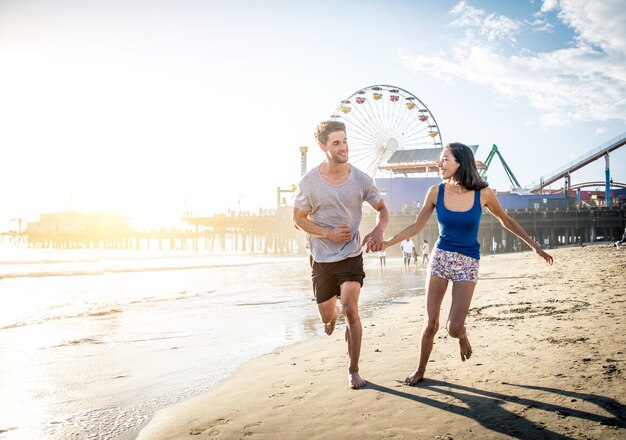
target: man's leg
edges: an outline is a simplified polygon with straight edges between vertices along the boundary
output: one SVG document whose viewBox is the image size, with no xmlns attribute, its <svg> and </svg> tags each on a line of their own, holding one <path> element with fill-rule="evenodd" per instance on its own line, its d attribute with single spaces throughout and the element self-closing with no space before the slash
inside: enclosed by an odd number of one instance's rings
<svg viewBox="0 0 626 440">
<path fill-rule="evenodd" d="M 337 297 L 333 295 L 333 297 L 322 303 L 318 303 L 318 310 L 321 321 L 325 324 L 325 331 L 327 335 L 331 335 L 333 332 L 336 324 L 338 313 L 336 303 Z"/>
<path fill-rule="evenodd" d="M 341 284 L 341 300 L 346 321 L 346 339 L 348 346 L 348 352 L 350 360 L 348 375 L 349 386 L 354 389 L 360 388 L 366 385 L 366 381 L 360 377 L 358 364 L 360 355 L 362 336 L 362 328 L 358 308 L 358 301 L 361 287 L 359 282 L 355 281 L 347 281 Z"/>
</svg>

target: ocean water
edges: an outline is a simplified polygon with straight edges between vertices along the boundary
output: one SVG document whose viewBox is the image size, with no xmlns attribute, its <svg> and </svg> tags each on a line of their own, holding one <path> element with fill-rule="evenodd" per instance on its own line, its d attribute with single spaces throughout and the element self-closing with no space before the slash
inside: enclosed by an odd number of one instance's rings
<svg viewBox="0 0 626 440">
<path fill-rule="evenodd" d="M 0 439 L 132 439 L 156 410 L 208 390 L 229 376 L 245 361 L 273 350 L 323 333 L 312 298 L 308 257 L 283 257 L 197 254 L 183 251 L 150 251 L 44 250 L 0 247 Z M 423 270 L 403 271 L 401 260 L 388 259 L 386 271 L 381 270 L 375 255 L 365 257 L 366 283 L 360 299 L 364 313 L 389 304 L 399 297 L 419 294 L 423 289 Z"/>
</svg>

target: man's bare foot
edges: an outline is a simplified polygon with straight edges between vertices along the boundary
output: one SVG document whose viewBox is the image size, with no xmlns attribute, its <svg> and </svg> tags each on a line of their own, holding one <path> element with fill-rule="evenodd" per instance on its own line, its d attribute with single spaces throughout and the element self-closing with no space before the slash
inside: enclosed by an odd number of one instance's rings
<svg viewBox="0 0 626 440">
<path fill-rule="evenodd" d="M 424 372 L 421 372 L 417 370 L 414 371 L 414 372 L 405 379 L 405 384 L 411 386 L 415 385 L 420 382 L 423 381 L 424 377 Z"/>
<path fill-rule="evenodd" d="M 468 339 L 467 335 L 465 335 L 460 338 L 459 337 L 460 353 L 461 359 L 463 362 L 471 357 L 472 353 L 472 348 Z"/>
<path fill-rule="evenodd" d="M 354 389 L 358 389 L 363 387 L 368 383 L 363 379 L 362 379 L 358 373 L 359 372 L 349 372 L 348 376 L 348 380 L 350 388 Z"/>
<path fill-rule="evenodd" d="M 324 329 L 326 334 L 330 336 L 333 332 L 335 328 L 337 320 L 337 315 L 335 315 L 335 317 L 329 322 L 325 324 Z"/>
</svg>

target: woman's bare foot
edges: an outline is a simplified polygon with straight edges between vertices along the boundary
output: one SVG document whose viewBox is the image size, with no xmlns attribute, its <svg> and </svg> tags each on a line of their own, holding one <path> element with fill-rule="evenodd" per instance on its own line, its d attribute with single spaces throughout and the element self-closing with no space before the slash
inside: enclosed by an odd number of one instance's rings
<svg viewBox="0 0 626 440">
<path fill-rule="evenodd" d="M 362 379 L 358 373 L 359 372 L 349 372 L 348 376 L 348 380 L 350 388 L 354 389 L 358 389 L 364 387 L 367 383 L 366 381 Z"/>
<path fill-rule="evenodd" d="M 463 362 L 471 357 L 472 353 L 472 348 L 468 339 L 467 335 L 465 335 L 459 338 L 460 352 L 461 359 Z"/>
<path fill-rule="evenodd" d="M 416 369 L 413 373 L 406 378 L 404 383 L 407 385 L 412 386 L 424 380 L 424 374 L 425 372 L 417 370 Z"/>
</svg>

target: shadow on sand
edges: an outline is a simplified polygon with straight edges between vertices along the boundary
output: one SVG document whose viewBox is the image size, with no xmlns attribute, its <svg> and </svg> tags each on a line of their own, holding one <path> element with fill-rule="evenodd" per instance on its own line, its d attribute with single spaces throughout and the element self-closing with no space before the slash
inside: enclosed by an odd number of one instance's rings
<svg viewBox="0 0 626 440">
<path fill-rule="evenodd" d="M 539 438 L 551 440 L 568 439 L 572 437 L 551 431 L 548 427 L 530 420 L 522 415 L 525 410 L 533 408 L 555 413 L 560 417 L 573 417 L 626 430 L 626 406 L 611 398 L 592 394 L 537 386 L 503 383 L 508 386 L 522 388 L 561 395 L 571 399 L 582 400 L 596 405 L 613 416 L 607 416 L 528 398 L 488 391 L 442 381 L 426 379 L 413 389 L 424 389 L 450 397 L 460 402 L 456 404 L 390 388 L 370 382 L 365 388 L 404 398 L 455 414 L 474 419 L 484 427 L 495 432 L 518 438 Z M 508 402 L 520 405 L 520 411 L 512 412 L 502 406 Z"/>
</svg>

